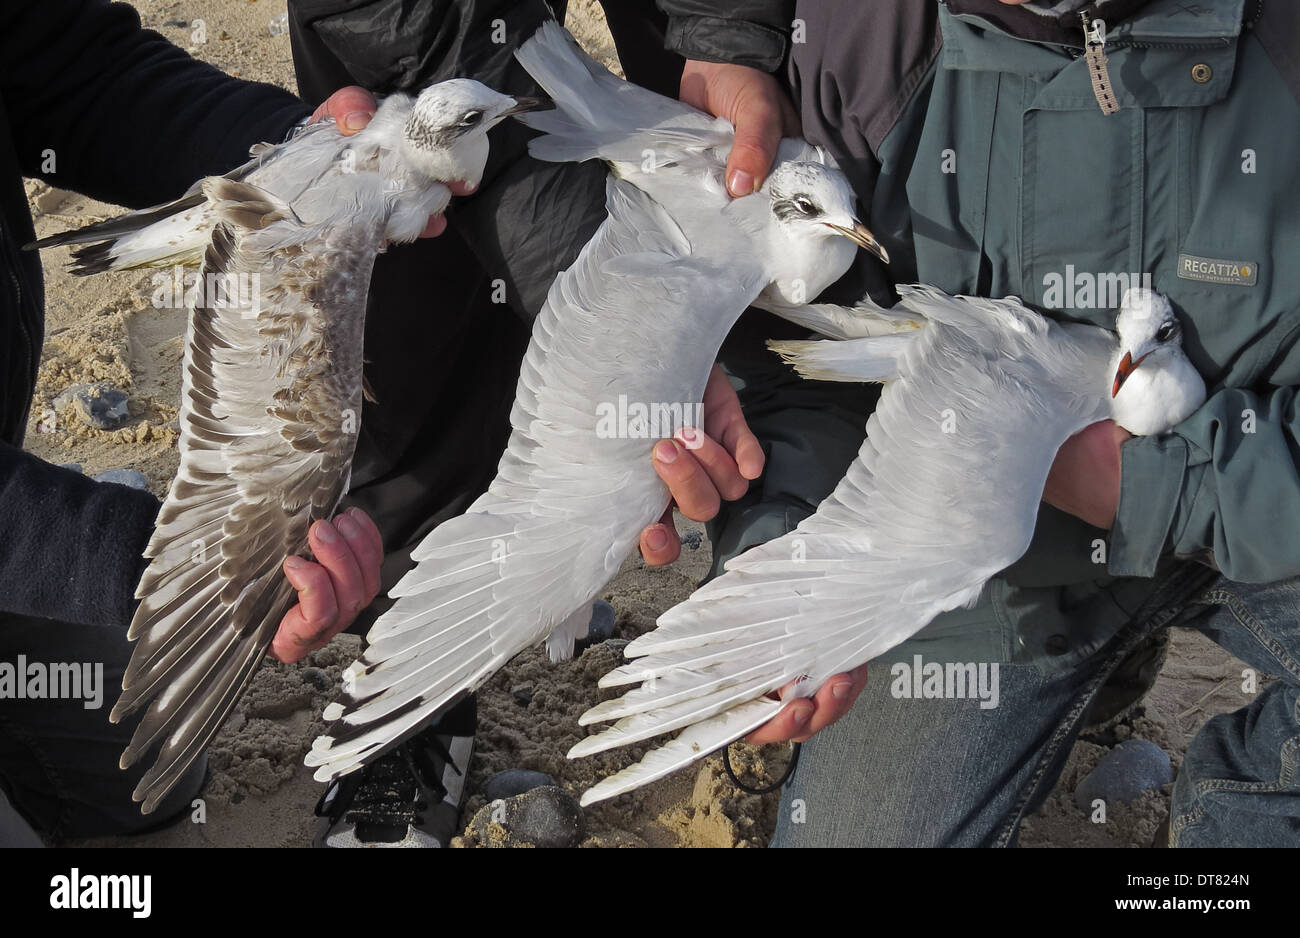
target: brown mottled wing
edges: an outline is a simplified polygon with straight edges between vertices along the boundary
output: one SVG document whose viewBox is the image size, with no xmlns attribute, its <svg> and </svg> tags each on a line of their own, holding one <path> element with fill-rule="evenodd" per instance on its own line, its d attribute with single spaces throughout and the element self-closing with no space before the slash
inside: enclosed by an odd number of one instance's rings
<svg viewBox="0 0 1300 938">
<path fill-rule="evenodd" d="M 182 386 L 180 464 L 145 555 L 152 560 L 136 592 L 141 601 L 128 636 L 137 641 L 112 718 L 113 722 L 150 703 L 120 763 L 127 768 L 163 739 L 156 761 L 133 792 L 144 813 L 151 812 L 216 734 L 259 665 L 295 595 L 280 569 L 285 556 L 307 553 L 307 530 L 315 520 L 329 516 L 347 489 L 362 401 L 362 339 L 366 293 L 383 225 L 350 212 L 334 227 L 305 225 L 283 201 L 252 185 L 210 178 L 204 188 L 221 215 L 202 265 L 205 289 L 189 320 Z M 382 208 L 382 197 L 359 202 Z"/>
</svg>

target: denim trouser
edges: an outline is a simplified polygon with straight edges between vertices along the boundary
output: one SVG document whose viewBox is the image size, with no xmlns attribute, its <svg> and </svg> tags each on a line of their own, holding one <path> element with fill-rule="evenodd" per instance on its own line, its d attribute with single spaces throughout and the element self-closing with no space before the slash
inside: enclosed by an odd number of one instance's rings
<svg viewBox="0 0 1300 938">
<path fill-rule="evenodd" d="M 1179 583 L 1160 582 L 1144 612 L 1082 665 L 1050 672 L 1031 664 L 1000 664 L 1000 705 L 985 711 L 972 699 L 894 699 L 888 664 L 871 665 L 868 686 L 848 715 L 807 742 L 797 774 L 784 789 L 774 846 L 1014 846 L 1020 821 L 1043 801 L 1061 772 L 1091 700 L 1111 672 L 1147 636 L 1170 625 L 1195 628 L 1259 671 L 1281 677 L 1263 688 L 1254 701 L 1236 712 L 1214 716 L 1191 741 L 1174 787 L 1170 815 L 1170 841 L 1172 846 L 1300 846 L 1300 578 L 1270 585 L 1232 583 L 1221 578 L 1205 589 L 1179 595 Z"/>
</svg>

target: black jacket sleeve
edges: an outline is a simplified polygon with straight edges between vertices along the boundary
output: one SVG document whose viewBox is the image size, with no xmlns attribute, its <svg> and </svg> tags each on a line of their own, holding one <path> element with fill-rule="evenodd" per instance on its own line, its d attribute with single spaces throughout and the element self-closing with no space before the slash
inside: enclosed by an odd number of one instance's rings
<svg viewBox="0 0 1300 938">
<path fill-rule="evenodd" d="M 235 79 L 192 57 L 157 33 L 142 28 L 136 12 L 128 4 L 94 0 L 9 0 L 0 7 L 0 88 L 24 174 L 42 177 L 52 184 L 126 206 L 141 207 L 175 198 L 200 176 L 225 173 L 246 160 L 249 146 L 263 140 L 278 141 L 309 110 L 295 96 L 274 86 Z M 53 172 L 44 171 L 52 154 Z"/>
<path fill-rule="evenodd" d="M 659 8 L 669 16 L 666 43 L 668 48 L 688 59 L 744 65 L 774 73 L 783 66 L 788 51 L 795 12 L 795 0 L 731 0 L 722 4 L 714 0 L 657 0 Z"/>
<path fill-rule="evenodd" d="M 0 613 L 13 613 L 90 625 L 124 627 L 133 614 L 135 587 L 144 568 L 142 557 L 160 504 L 151 494 L 119 485 L 96 482 L 76 472 L 53 465 L 0 442 L 0 582 Z"/>
</svg>

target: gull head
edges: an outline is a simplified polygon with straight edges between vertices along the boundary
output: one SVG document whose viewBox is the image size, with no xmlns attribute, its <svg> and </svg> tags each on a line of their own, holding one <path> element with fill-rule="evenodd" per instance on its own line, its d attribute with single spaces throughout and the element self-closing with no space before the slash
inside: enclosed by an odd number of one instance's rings
<svg viewBox="0 0 1300 938">
<path fill-rule="evenodd" d="M 1152 290 L 1134 287 L 1126 291 L 1122 299 L 1116 323 L 1119 345 L 1113 365 L 1110 393 L 1113 420 L 1137 436 L 1164 433 L 1191 415 L 1206 399 L 1205 383 L 1182 349 L 1182 327 L 1168 299 Z"/>
<path fill-rule="evenodd" d="M 808 302 L 847 271 L 858 247 L 864 248 L 888 264 L 888 254 L 856 215 L 856 199 L 848 181 L 838 170 L 813 161 L 789 161 L 778 165 L 765 184 L 775 224 L 780 273 L 774 284 L 777 293 L 788 302 L 800 305 Z"/>
<path fill-rule="evenodd" d="M 555 106 L 549 100 L 537 97 L 517 97 L 501 94 L 472 79 L 452 79 L 428 87 L 418 95 L 402 131 L 402 152 L 413 168 L 437 181 L 463 180 L 475 185 L 480 182 L 489 151 L 487 132 L 506 117 L 532 110 L 546 109 Z"/>
</svg>

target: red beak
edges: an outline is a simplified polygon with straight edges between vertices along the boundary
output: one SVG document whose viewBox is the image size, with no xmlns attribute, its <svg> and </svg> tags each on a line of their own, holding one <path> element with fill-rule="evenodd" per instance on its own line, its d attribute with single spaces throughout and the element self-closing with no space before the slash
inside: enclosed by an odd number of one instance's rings
<svg viewBox="0 0 1300 938">
<path fill-rule="evenodd" d="M 1112 397 L 1117 396 L 1118 392 L 1123 384 L 1128 378 L 1140 365 L 1150 353 L 1145 354 L 1135 362 L 1132 360 L 1131 353 L 1126 352 L 1119 364 L 1112 387 Z"/>
</svg>

